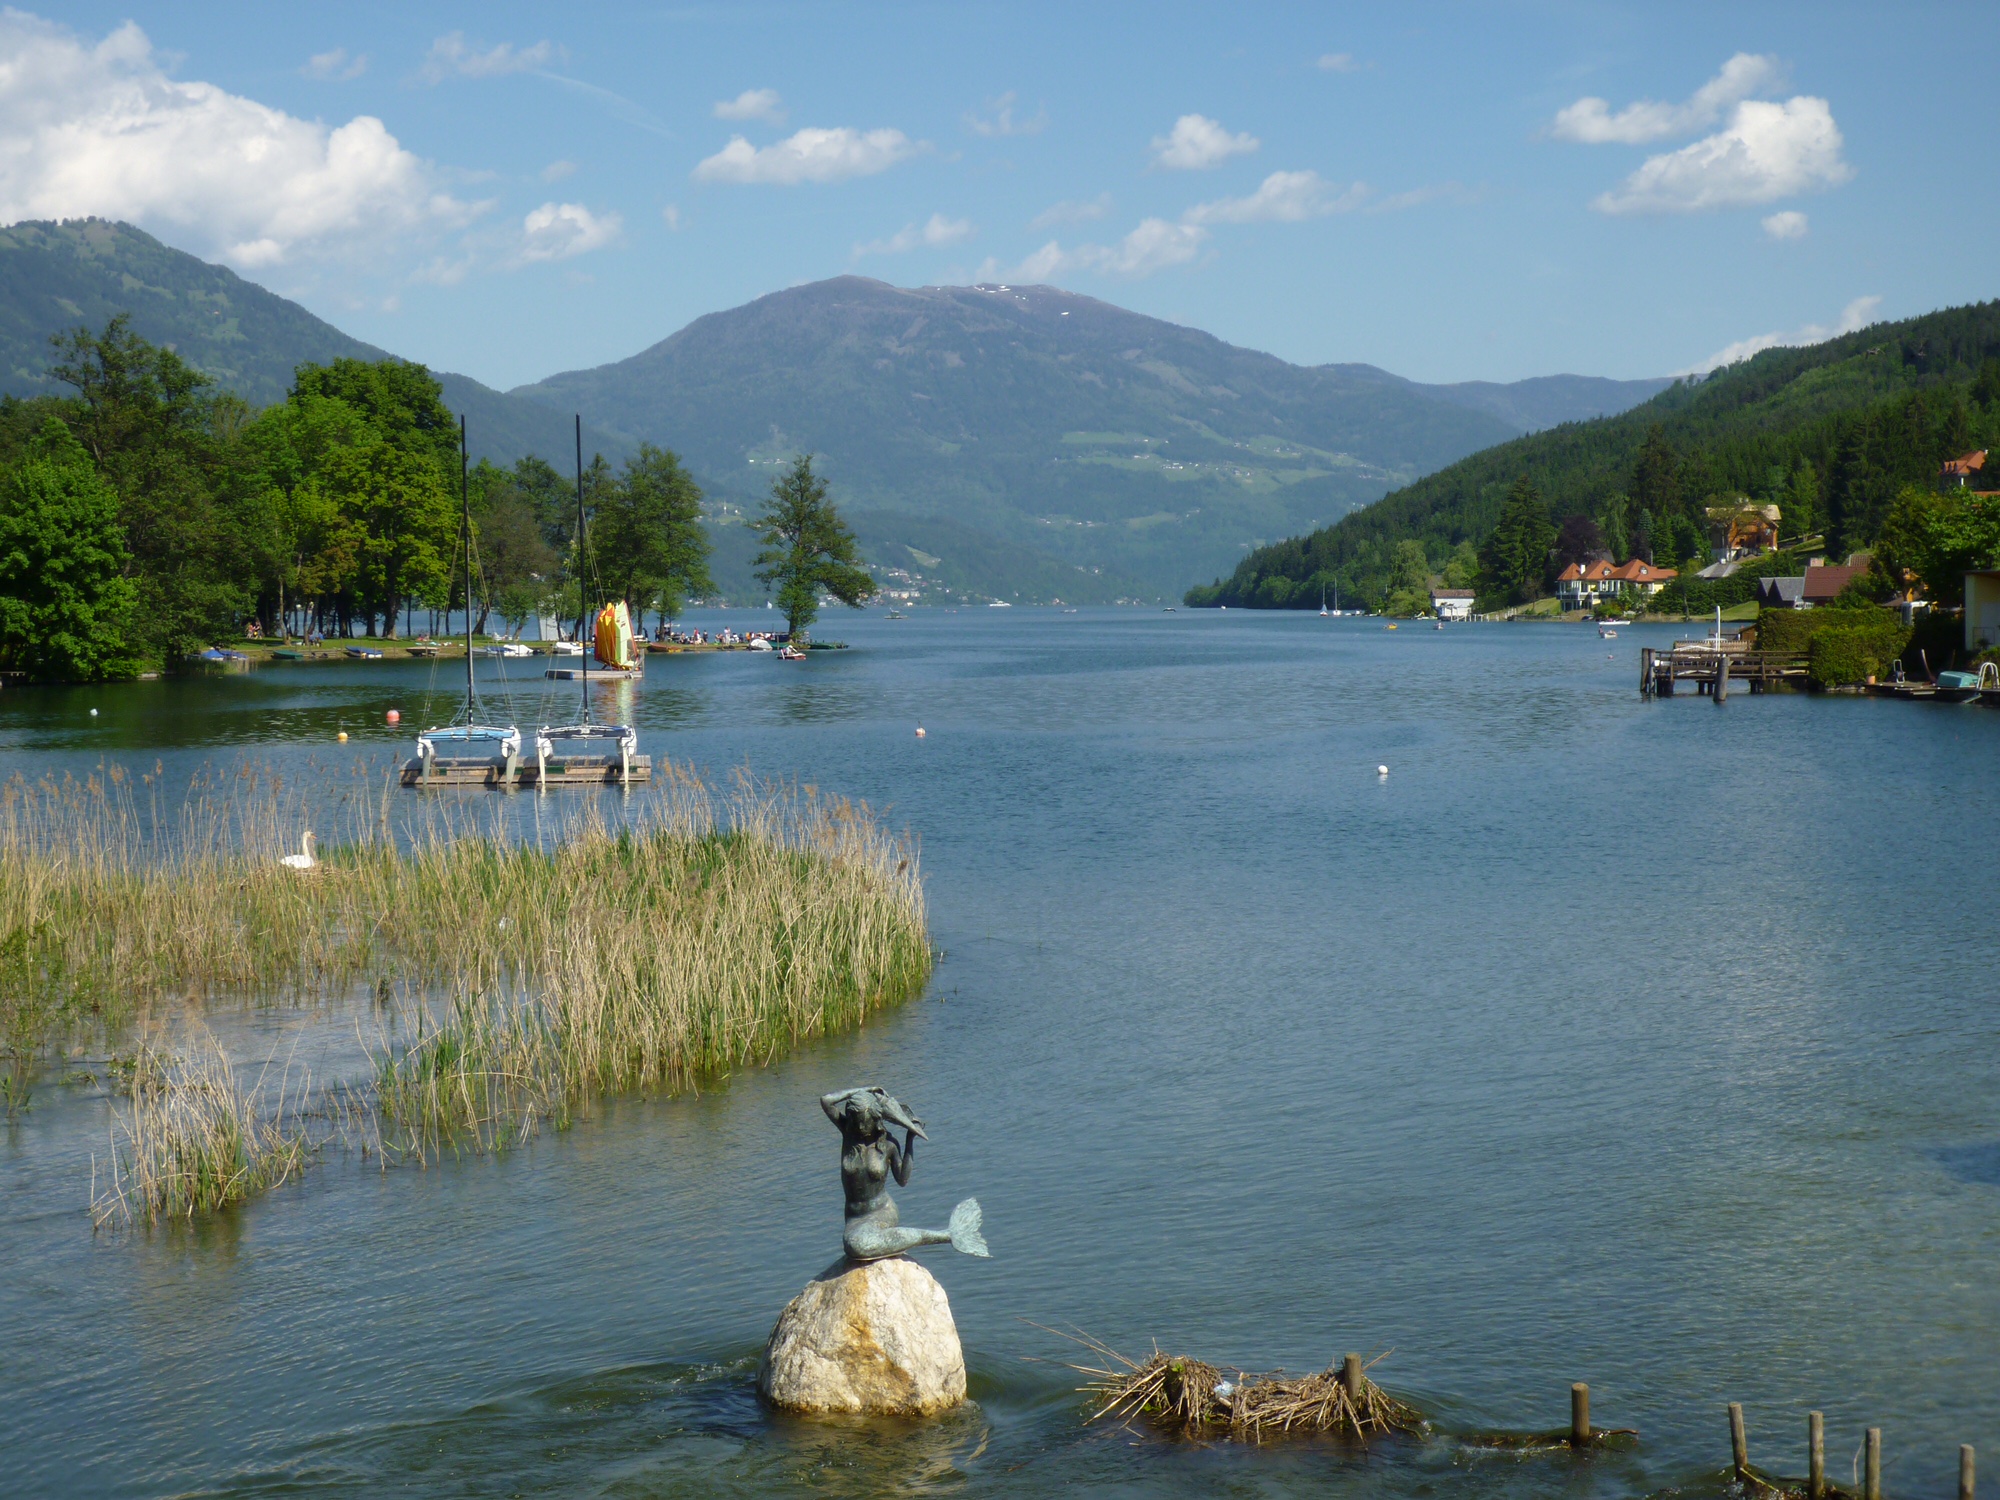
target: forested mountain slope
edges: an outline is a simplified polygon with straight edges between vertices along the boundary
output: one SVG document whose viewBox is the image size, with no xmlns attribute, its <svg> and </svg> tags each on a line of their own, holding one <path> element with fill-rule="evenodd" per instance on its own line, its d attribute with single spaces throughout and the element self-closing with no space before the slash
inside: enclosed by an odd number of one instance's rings
<svg viewBox="0 0 2000 1500">
<path fill-rule="evenodd" d="M 297 365 L 345 357 L 373 361 L 391 357 L 235 273 L 169 247 L 125 223 L 89 220 L 22 222 L 0 231 L 0 394 L 28 397 L 58 390 L 47 378 L 51 336 L 81 326 L 99 332 L 115 314 L 127 313 L 132 330 L 150 343 L 165 346 L 259 409 L 284 399 Z M 465 376 L 434 372 L 453 411 L 467 415 L 471 454 L 505 464 L 532 453 L 567 469 L 573 462 L 574 433 L 568 416 L 495 390 Z M 593 430 L 585 432 L 587 449 L 619 460 L 630 445 Z"/>
<path fill-rule="evenodd" d="M 629 360 L 551 377 L 516 393 L 578 410 L 613 432 L 674 447 L 698 470 L 748 494 L 797 450 L 818 454 L 842 504 L 870 513 L 877 548 L 904 559 L 928 551 L 919 522 L 949 521 L 979 551 L 1059 560 L 1075 579 L 1123 577 L 1160 592 L 1176 591 L 1191 568 L 1226 566 L 1257 542 L 1337 517 L 1395 485 L 1521 431 L 1529 411 L 1591 412 L 1650 393 L 1652 384 L 1585 381 L 1524 393 L 1511 417 L 1496 414 L 1515 387 L 1426 388 L 1366 365 L 1296 366 L 1205 334 L 1048 286 L 901 288 L 853 275 L 786 290 L 699 320 Z"/>
<path fill-rule="evenodd" d="M 1339 586 L 1345 598 L 1378 600 L 1422 567 L 1437 568 L 1488 538 L 1514 481 L 1525 477 L 1537 487 L 1553 522 L 1578 514 L 1592 518 L 1621 557 L 1640 550 L 1674 562 L 1699 551 L 1704 510 L 1737 494 L 1782 506 L 1784 535 L 1824 532 L 1831 551 L 1842 553 L 1872 543 L 1900 486 L 1931 481 L 1944 458 L 2000 441 L 2000 302 L 1990 302 L 1877 325 L 1810 347 L 1773 349 L 1702 378 L 1677 382 L 1644 404 L 1611 418 L 1564 425 L 1487 449 L 1407 486 L 1330 526 L 1253 552 L 1225 579 L 1189 591 L 1188 603 L 1317 608 L 1320 586 Z M 1421 561 L 1399 543 L 1421 543 Z"/>
</svg>

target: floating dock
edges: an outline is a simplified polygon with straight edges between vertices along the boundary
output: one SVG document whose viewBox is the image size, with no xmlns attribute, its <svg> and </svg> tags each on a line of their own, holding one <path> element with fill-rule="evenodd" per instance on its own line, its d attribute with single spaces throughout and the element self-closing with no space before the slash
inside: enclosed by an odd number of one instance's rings
<svg viewBox="0 0 2000 1500">
<path fill-rule="evenodd" d="M 592 667 L 587 669 L 580 667 L 552 667 L 545 670 L 545 678 L 574 681 L 587 677 L 593 680 L 644 680 L 643 666 L 626 669 L 607 667 Z"/>
<path fill-rule="evenodd" d="M 650 782 L 651 756 L 637 754 L 624 761 L 616 754 L 593 753 L 546 759 L 546 780 L 533 758 L 516 758 L 512 764 L 503 756 L 439 757 L 413 757 L 400 768 L 401 785 L 416 788 L 476 787 L 492 789 L 544 789 L 565 786 L 619 786 Z"/>
</svg>

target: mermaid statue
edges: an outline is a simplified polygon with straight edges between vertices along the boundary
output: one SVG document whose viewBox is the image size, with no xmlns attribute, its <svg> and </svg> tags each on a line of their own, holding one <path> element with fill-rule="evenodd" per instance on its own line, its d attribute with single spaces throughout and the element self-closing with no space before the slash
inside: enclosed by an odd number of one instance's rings
<svg viewBox="0 0 2000 1500">
<path fill-rule="evenodd" d="M 977 1199 L 967 1198 L 954 1207 L 945 1230 L 927 1230 L 900 1226 L 896 1204 L 887 1191 L 888 1177 L 907 1187 L 914 1160 L 914 1140 L 927 1138 L 920 1121 L 880 1087 L 865 1087 L 824 1095 L 820 1102 L 827 1116 L 842 1133 L 841 1174 L 845 1199 L 844 1250 L 851 1261 L 864 1262 L 895 1256 L 923 1245 L 948 1243 L 962 1253 L 985 1258 L 990 1253 L 981 1233 L 982 1215 Z M 900 1145 L 891 1132 L 892 1125 L 906 1131 Z"/>
</svg>

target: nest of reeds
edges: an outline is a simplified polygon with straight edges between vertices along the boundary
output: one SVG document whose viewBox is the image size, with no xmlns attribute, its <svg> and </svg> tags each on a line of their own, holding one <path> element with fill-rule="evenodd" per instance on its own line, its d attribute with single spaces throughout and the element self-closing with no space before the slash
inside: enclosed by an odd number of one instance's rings
<svg viewBox="0 0 2000 1500">
<path fill-rule="evenodd" d="M 1336 1434 L 1359 1440 L 1391 1433 L 1418 1433 L 1425 1424 L 1420 1410 L 1388 1394 L 1365 1373 L 1383 1355 L 1351 1372 L 1338 1364 L 1308 1375 L 1226 1373 L 1220 1368 L 1192 1358 L 1164 1353 L 1156 1345 L 1150 1358 L 1135 1362 L 1089 1336 L 1069 1335 L 1106 1362 L 1100 1366 L 1071 1366 L 1092 1379 L 1085 1388 L 1095 1400 L 1092 1422 L 1107 1417 L 1129 1419 L 1141 1416 L 1180 1435 L 1225 1437 L 1237 1441 L 1261 1442 L 1268 1437 L 1295 1433 Z"/>
</svg>

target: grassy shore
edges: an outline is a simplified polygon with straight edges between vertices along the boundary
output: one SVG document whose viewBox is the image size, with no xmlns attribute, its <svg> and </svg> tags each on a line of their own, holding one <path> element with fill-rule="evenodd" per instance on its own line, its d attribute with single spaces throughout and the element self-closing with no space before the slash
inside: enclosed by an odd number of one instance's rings
<svg viewBox="0 0 2000 1500">
<path fill-rule="evenodd" d="M 551 804 L 528 837 L 512 836 L 496 821 L 503 804 L 435 801 L 391 791 L 346 803 L 345 828 L 319 827 L 319 865 L 303 872 L 282 865 L 304 825 L 297 796 L 254 780 L 202 786 L 172 811 L 117 772 L 81 781 L 12 783 L 0 795 L 0 1040 L 16 1078 L 52 1050 L 158 1026 L 207 998 L 236 997 L 303 1001 L 368 989 L 403 1019 L 382 1024 L 376 1081 L 382 1114 L 419 1146 L 469 1133 L 487 1144 L 544 1119 L 566 1120 L 593 1096 L 620 1090 L 672 1091 L 771 1056 L 918 993 L 932 965 L 916 850 L 858 804 L 739 782 L 723 794 L 669 766 L 610 823 L 601 803 Z"/>
</svg>

